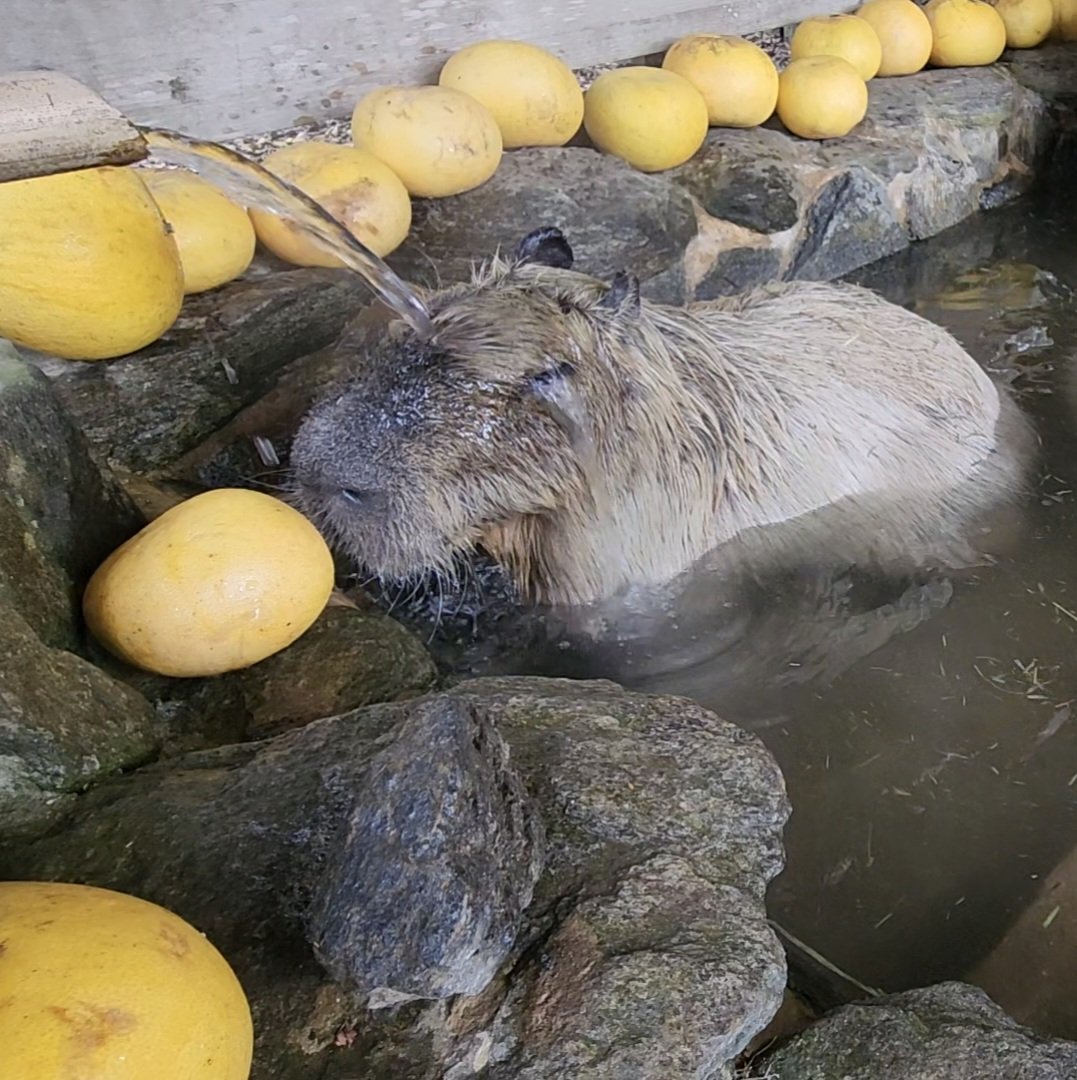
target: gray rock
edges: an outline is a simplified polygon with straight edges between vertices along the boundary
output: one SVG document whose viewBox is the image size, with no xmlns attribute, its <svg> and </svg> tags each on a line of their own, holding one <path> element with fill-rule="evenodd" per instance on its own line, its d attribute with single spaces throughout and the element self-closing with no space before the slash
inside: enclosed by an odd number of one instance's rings
<svg viewBox="0 0 1077 1080">
<path fill-rule="evenodd" d="M 780 130 L 761 127 L 747 130 L 712 128 L 703 146 L 689 162 L 671 171 L 671 177 L 693 196 L 707 214 L 760 233 L 782 232 L 797 225 L 802 191 L 799 170 L 803 157 L 802 145 Z"/>
<path fill-rule="evenodd" d="M 799 242 L 786 272 L 786 277 L 815 280 L 831 280 L 903 249 L 909 242 L 879 179 L 862 169 L 851 169 L 836 176 L 822 187 L 808 208 Z"/>
<path fill-rule="evenodd" d="M 1022 51 L 1019 79 L 999 65 L 981 69 L 927 70 L 911 77 L 872 82 L 867 116 L 849 136 L 812 142 L 791 137 L 776 119 L 749 131 L 712 130 L 698 154 L 668 175 L 692 195 L 705 216 L 701 231 L 707 239 L 691 253 L 695 299 L 703 299 L 745 289 L 769 279 L 788 277 L 834 278 L 901 250 L 912 241 L 937 234 L 984 208 L 1003 205 L 1025 191 L 1038 171 L 1056 158 L 1072 113 L 1065 88 L 1077 89 L 1073 67 L 1049 50 Z"/>
<path fill-rule="evenodd" d="M 979 989 L 957 982 L 949 982 L 847 1005 L 824 1017 L 767 1059 L 767 1075 L 777 1080 L 930 1080 L 1068 1080 L 1077 1074 L 1077 1043 L 1042 1037 L 1013 1021 Z"/>
<path fill-rule="evenodd" d="M 462 195 L 417 203 L 411 236 L 387 261 L 407 278 L 425 284 L 466 280 L 473 264 L 492 255 L 497 247 L 508 252 L 523 235 L 540 226 L 557 226 L 565 232 L 582 270 L 607 278 L 623 268 L 645 281 L 676 265 L 697 229 L 691 198 L 665 175 L 640 173 L 618 159 L 585 147 L 521 149 L 507 153 L 494 176 L 484 185 Z"/>
<path fill-rule="evenodd" d="M 416 696 L 433 688 L 439 677 L 432 658 L 415 635 L 379 611 L 336 605 L 328 607 L 295 643 L 249 668 L 206 679 L 174 679 L 131 669 L 97 649 L 92 657 L 101 667 L 145 696 L 155 706 L 163 747 L 171 754 L 245 740 L 260 740 L 365 705 Z"/>
<path fill-rule="evenodd" d="M 887 186 L 891 203 L 913 240 L 935 235 L 978 211 L 983 188 L 990 187 L 1018 161 L 1022 176 L 1026 165 L 1036 167 L 1045 149 L 1044 136 L 1050 125 L 1042 99 L 1020 86 L 1003 68 L 992 67 L 976 69 L 927 70 L 910 79 L 882 80 L 872 84 L 869 113 L 852 138 L 822 143 L 818 160 L 829 167 L 867 169 Z M 1022 190 L 1015 186 L 1010 197 Z"/>
<path fill-rule="evenodd" d="M 44 829 L 67 809 L 75 793 L 111 772 L 143 762 L 157 750 L 152 708 L 144 698 L 76 655 L 44 644 L 17 611 L 0 602 L 0 836 L 31 835 Z"/>
<path fill-rule="evenodd" d="M 79 611 L 82 590 L 96 566 L 145 522 L 114 476 L 95 459 L 87 442 L 57 398 L 47 378 L 19 356 L 11 344 L 0 339 L 0 599 L 12 605 L 48 644 L 68 648 L 80 648 Z"/>
<path fill-rule="evenodd" d="M 337 980 L 371 996 L 371 1002 L 393 1005 L 412 998 L 442 998 L 483 991 L 509 952 L 543 864 L 545 835 L 530 797 L 509 763 L 509 750 L 489 719 L 459 699 L 444 697 L 422 702 L 400 727 L 392 743 L 372 761 L 333 859 L 315 890 L 308 927 L 319 960 Z"/>
<path fill-rule="evenodd" d="M 71 827 L 34 843 L 0 848 L 0 877 L 79 880 L 136 892 L 176 911 L 204 931 L 234 966 L 252 1002 L 257 1042 L 252 1080 L 390 1080 L 458 1079 L 485 1065 L 490 1077 L 671 1079 L 670 1061 L 693 1077 L 723 1077 L 729 1061 L 765 1024 L 781 1002 L 786 958 L 765 920 L 764 889 L 782 866 L 781 834 L 789 809 L 779 768 L 759 740 L 684 699 L 631 694 L 609 683 L 514 678 L 474 680 L 427 699 L 378 705 L 317 722 L 269 741 L 188 755 L 174 763 L 154 765 L 86 793 Z M 341 828 L 365 782 L 370 762 L 428 702 L 452 700 L 495 727 L 510 748 L 512 764 L 541 810 L 547 837 L 546 866 L 506 961 L 482 994 L 372 1011 L 325 977 L 304 937 L 304 913 L 333 863 Z"/>
<path fill-rule="evenodd" d="M 282 368 L 270 390 L 256 401 L 237 412 L 228 422 L 168 466 L 168 477 L 201 486 L 263 487 L 281 479 L 295 431 L 305 411 L 336 382 L 346 377 L 362 359 L 369 339 L 383 332 L 390 315 L 381 303 L 371 303 L 350 320 L 338 338 L 325 348 L 301 357 Z M 254 442 L 256 437 L 270 441 L 281 466 L 267 465 L 260 457 Z"/>
<path fill-rule="evenodd" d="M 1074 77 L 1072 43 L 1049 41 L 1037 47 L 1035 51 L 1007 49 L 1000 61 L 1020 85 L 1033 91 L 1054 104 L 1077 108 L 1077 81 Z"/>
<path fill-rule="evenodd" d="M 541 963 L 533 964 L 515 986 L 506 1012 L 514 1022 L 495 1026 L 495 1041 L 520 1039 L 521 1054 L 490 1066 L 490 1080 L 526 1080 L 557 1077 L 719 1077 L 746 1046 L 746 1034 L 762 1030 L 773 1016 L 784 989 L 784 968 L 761 960 L 770 953 L 770 930 L 762 916 L 746 921 L 743 894 L 733 887 L 713 885 L 682 857 L 658 855 L 627 870 L 608 895 L 583 901 L 556 929 L 542 946 Z M 675 1020 L 676 1038 L 650 1026 Z"/>
<path fill-rule="evenodd" d="M 370 299 L 370 291 L 352 274 L 343 270 L 301 269 L 237 280 L 216 291 L 188 298 L 177 324 L 157 342 L 130 356 L 107 362 L 76 365 L 44 362 L 59 394 L 96 449 L 113 464 L 136 471 L 162 467 L 196 446 L 235 414 L 270 390 L 283 366 L 330 343 Z"/>
<path fill-rule="evenodd" d="M 329 607 L 300 639 L 277 654 L 235 675 L 249 716 L 246 737 L 261 739 L 321 718 L 334 715 L 366 705 L 412 697 L 434 688 L 438 675 L 434 662 L 418 638 L 392 619 L 375 610 L 361 611 L 347 607 Z"/>
<path fill-rule="evenodd" d="M 753 287 L 775 279 L 780 276 L 782 259 L 779 251 L 773 248 L 738 247 L 720 252 L 708 271 L 696 287 L 694 295 L 695 299 L 702 300 L 739 293 Z"/>
</svg>

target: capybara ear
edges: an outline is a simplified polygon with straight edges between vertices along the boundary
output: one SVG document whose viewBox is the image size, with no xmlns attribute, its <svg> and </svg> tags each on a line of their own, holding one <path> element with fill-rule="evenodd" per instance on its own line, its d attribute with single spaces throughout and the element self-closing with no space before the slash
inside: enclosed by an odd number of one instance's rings
<svg viewBox="0 0 1077 1080">
<path fill-rule="evenodd" d="M 637 277 L 619 270 L 612 280 L 606 294 L 596 303 L 598 308 L 621 315 L 633 316 L 640 313 L 640 284 Z"/>
<path fill-rule="evenodd" d="M 531 231 L 517 243 L 514 260 L 519 263 L 530 263 L 568 270 L 572 268 L 574 261 L 574 254 L 562 231 L 556 227 L 545 227 Z"/>
</svg>

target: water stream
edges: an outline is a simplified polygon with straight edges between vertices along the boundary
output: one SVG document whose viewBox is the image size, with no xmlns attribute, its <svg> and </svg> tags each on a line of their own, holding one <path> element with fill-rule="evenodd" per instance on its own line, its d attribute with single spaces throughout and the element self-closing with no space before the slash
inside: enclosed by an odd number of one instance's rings
<svg viewBox="0 0 1077 1080">
<path fill-rule="evenodd" d="M 279 178 L 260 164 L 225 146 L 164 129 L 140 128 L 150 150 L 150 159 L 181 166 L 200 175 L 244 207 L 263 210 L 284 217 L 319 246 L 358 273 L 381 298 L 423 338 L 431 334 L 430 315 L 422 301 L 400 277 L 316 202 L 293 185 Z"/>
</svg>

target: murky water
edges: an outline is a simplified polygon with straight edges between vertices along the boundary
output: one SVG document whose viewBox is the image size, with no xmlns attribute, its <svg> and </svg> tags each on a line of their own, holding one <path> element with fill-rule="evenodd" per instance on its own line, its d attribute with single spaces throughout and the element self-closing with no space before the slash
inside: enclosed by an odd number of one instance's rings
<svg viewBox="0 0 1077 1080">
<path fill-rule="evenodd" d="M 164 129 L 140 128 L 150 150 L 152 159 L 181 166 L 200 175 L 245 207 L 258 209 L 282 216 L 327 252 L 358 273 L 377 294 L 421 336 L 428 336 L 431 328 L 429 313 L 421 300 L 407 284 L 379 258 L 317 203 L 291 184 L 277 177 L 258 163 L 224 146 Z"/>
<path fill-rule="evenodd" d="M 1036 200 L 992 212 L 857 277 L 952 330 L 983 364 L 1012 378 L 1042 440 L 1028 498 L 988 524 L 981 540 L 994 559 L 951 573 L 836 572 L 803 551 L 789 572 L 743 576 L 719 589 L 697 590 L 694 605 L 662 611 L 645 640 L 609 634 L 601 646 L 565 634 L 532 637 L 503 621 L 490 636 L 440 653 L 460 672 L 508 671 L 616 679 L 640 690 L 685 694 L 760 734 L 785 772 L 794 811 L 787 831 L 788 865 L 770 891 L 769 909 L 776 924 L 860 982 L 886 991 L 971 975 L 1077 845 L 1077 694 L 1077 298 L 1077 214 L 1065 202 Z M 1032 973 L 1027 943 L 1007 944 L 984 979 L 994 997 L 1026 1023 L 1077 1038 L 1077 973 L 1064 943 L 1076 924 L 1058 912 L 1022 930 L 1042 949 Z M 1050 993 L 1029 994 L 1029 984 L 1053 986 Z M 1068 895 L 1077 906 L 1077 880 Z"/>
</svg>

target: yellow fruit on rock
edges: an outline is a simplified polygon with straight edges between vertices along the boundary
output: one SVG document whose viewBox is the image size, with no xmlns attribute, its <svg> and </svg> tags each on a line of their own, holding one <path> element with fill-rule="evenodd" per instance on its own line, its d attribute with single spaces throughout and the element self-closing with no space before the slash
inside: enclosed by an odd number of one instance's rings
<svg viewBox="0 0 1077 1080">
<path fill-rule="evenodd" d="M 0 882 L 0 942 L 4 943 L 0 983 L 0 1036 L 4 1076 L 16 1080 L 150 1080 L 248 1080 L 253 1052 L 252 1020 L 245 994 L 231 968 L 214 946 L 187 922 L 163 907 L 124 893 L 77 884 L 28 881 Z"/>
<path fill-rule="evenodd" d="M 253 227 L 245 209 L 234 203 L 213 185 L 197 175 L 183 170 L 149 170 L 141 170 L 142 179 L 172 231 L 182 263 L 186 294 L 195 294 L 215 288 L 236 278 L 249 267 L 255 251 L 256 239 Z"/>
<path fill-rule="evenodd" d="M 790 56 L 792 60 L 813 56 L 825 55 L 838 56 L 848 61 L 866 82 L 878 73 L 882 60 L 882 46 L 877 32 L 870 22 L 852 14 L 839 14 L 806 19 L 797 26 L 790 43 Z"/>
<path fill-rule="evenodd" d="M 310 196 L 376 255 L 383 257 L 397 248 L 409 234 L 412 218 L 411 200 L 406 187 L 393 170 L 368 152 L 349 146 L 308 141 L 289 145 L 268 154 L 262 163 L 266 169 Z M 296 265 L 342 267 L 342 261 L 325 250 L 291 222 L 275 214 L 252 208 L 249 212 L 259 240 L 278 257 Z"/>
<path fill-rule="evenodd" d="M 263 493 L 242 489 L 215 489 L 190 498 L 161 514 L 107 557 L 91 577 L 83 596 L 83 610 L 89 630 L 110 652 L 135 667 L 173 677 L 207 676 L 247 667 L 283 649 L 304 634 L 325 608 L 334 584 L 334 562 L 324 539 L 307 518 L 280 500 Z"/>
<path fill-rule="evenodd" d="M 880 41 L 882 53 L 877 77 L 889 77 L 913 74 L 923 69 L 929 60 L 933 43 L 932 27 L 923 11 L 913 0 L 868 0 L 854 14 L 868 22 L 875 30 Z"/>
<path fill-rule="evenodd" d="M 985 66 L 994 63 L 1006 47 L 1006 27 L 1001 17 L 994 8 L 983 0 L 930 0 L 923 9 L 932 27 L 934 40 L 929 63 L 939 67 Z"/>
<path fill-rule="evenodd" d="M 1077 41 L 1077 0 L 1052 0 L 1054 16 L 1052 26 L 1051 37 L 1058 40 L 1069 41 Z"/>
<path fill-rule="evenodd" d="M 709 123 L 715 126 L 746 128 L 762 124 L 773 114 L 778 95 L 778 72 L 771 58 L 758 46 L 742 37 L 700 33 L 681 38 L 668 49 L 663 59 L 662 67 L 688 80 L 702 95 L 707 106 Z"/>
<path fill-rule="evenodd" d="M 124 167 L 102 167 L 0 183 L 0 336 L 33 349 L 71 360 L 102 360 L 127 355 L 155 341 L 173 325 L 182 307 L 184 292 L 183 270 L 177 245 L 149 191 L 134 170 Z"/>
<path fill-rule="evenodd" d="M 791 61 L 781 74 L 777 107 L 778 118 L 790 132 L 803 138 L 820 139 L 843 137 L 862 121 L 866 113 L 869 97 L 866 83 L 848 61 L 836 56 L 813 56 Z"/>
<path fill-rule="evenodd" d="M 463 92 L 480 102 L 490 111 L 499 127 L 505 148 L 564 145 L 579 130 L 583 115 L 583 92 L 574 73 L 562 60 L 540 47 L 521 41 L 497 39 L 485 41 L 463 48 L 450 57 L 440 72 L 438 84 Z"/>
<path fill-rule="evenodd" d="M 1054 8 L 1051 0 L 995 0 L 994 5 L 1006 28 L 1006 45 L 1011 48 L 1033 48 L 1046 40 L 1050 33 L 1054 22 Z"/>
<path fill-rule="evenodd" d="M 394 171 L 412 196 L 436 198 L 462 193 L 484 184 L 495 172 L 503 154 L 503 140 L 495 118 L 483 104 L 462 91 L 442 86 L 396 86 L 373 90 L 357 102 L 352 115 L 352 139 L 357 148 L 367 151 Z"/>
<path fill-rule="evenodd" d="M 648 66 L 629 66 L 606 71 L 598 77 L 585 93 L 584 126 L 591 140 L 600 151 L 620 158 L 642 172 L 656 172 L 683 164 L 700 148 L 706 136 L 709 124 L 707 105 L 701 93 L 688 80 L 672 71 Z"/>
</svg>

